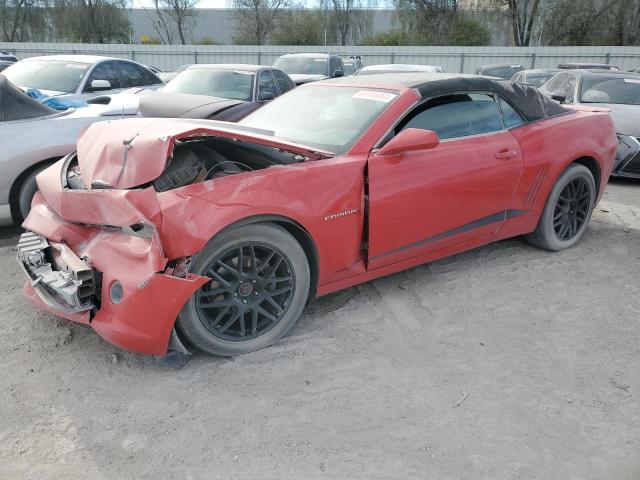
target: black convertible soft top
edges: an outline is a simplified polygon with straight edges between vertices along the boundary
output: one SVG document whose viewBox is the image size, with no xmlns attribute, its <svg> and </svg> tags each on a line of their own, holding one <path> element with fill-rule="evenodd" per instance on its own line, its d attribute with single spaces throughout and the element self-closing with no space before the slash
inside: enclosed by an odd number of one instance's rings
<svg viewBox="0 0 640 480">
<path fill-rule="evenodd" d="M 504 98 L 524 116 L 527 121 L 534 121 L 549 117 L 568 113 L 571 111 L 548 98 L 543 95 L 534 87 L 505 80 L 474 75 L 431 73 L 390 73 L 386 74 L 348 77 L 334 79 L 329 82 L 375 87 L 382 86 L 415 88 L 420 94 L 425 99 L 458 93 L 473 92 L 493 92 Z"/>
<path fill-rule="evenodd" d="M 14 85 L 4 76 L 0 74 L 0 121 L 8 121 L 28 119 L 41 117 L 56 114 L 60 112 L 41 103 L 37 100 L 28 96 L 20 89 Z"/>
<path fill-rule="evenodd" d="M 553 101 L 539 92 L 535 87 L 506 80 L 497 80 L 486 77 L 476 76 L 474 77 L 458 77 L 440 81 L 430 82 L 417 88 L 423 97 L 433 97 L 457 92 L 474 91 L 481 91 L 494 92 L 506 100 L 513 106 L 529 121 L 535 121 L 549 117 L 568 113 L 570 110 Z"/>
</svg>

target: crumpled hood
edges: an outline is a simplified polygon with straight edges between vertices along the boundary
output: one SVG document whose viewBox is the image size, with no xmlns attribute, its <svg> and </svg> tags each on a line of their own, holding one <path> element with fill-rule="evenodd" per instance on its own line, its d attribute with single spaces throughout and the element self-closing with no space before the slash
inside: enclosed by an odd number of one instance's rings
<svg viewBox="0 0 640 480">
<path fill-rule="evenodd" d="M 84 184 L 96 188 L 128 189 L 146 184 L 158 178 L 163 172 L 172 153 L 175 142 L 182 139 L 203 136 L 220 136 L 283 149 L 310 158 L 330 157 L 335 155 L 329 152 L 275 138 L 271 132 L 224 122 L 201 120 L 133 118 L 122 120 L 96 123 L 91 125 L 79 138 L 77 151 L 78 161 Z"/>
<path fill-rule="evenodd" d="M 309 74 L 290 74 L 289 77 L 293 80 L 296 85 L 299 85 L 315 81 L 323 80 L 329 78 L 325 75 Z"/>
<path fill-rule="evenodd" d="M 640 105 L 612 104 L 602 104 L 598 103 L 597 106 L 609 109 L 615 125 L 617 133 L 636 137 L 640 136 Z"/>
</svg>

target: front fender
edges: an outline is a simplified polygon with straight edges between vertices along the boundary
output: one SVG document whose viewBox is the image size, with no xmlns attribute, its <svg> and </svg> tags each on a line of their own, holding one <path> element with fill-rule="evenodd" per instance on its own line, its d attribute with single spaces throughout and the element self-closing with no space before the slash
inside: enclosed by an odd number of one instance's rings
<svg viewBox="0 0 640 480">
<path fill-rule="evenodd" d="M 295 222 L 307 231 L 317 248 L 319 268 L 319 285 L 351 275 L 354 267 L 362 263 L 361 251 L 364 216 L 364 159 L 329 159 L 286 166 L 273 167 L 258 171 L 221 178 L 158 194 L 162 220 L 161 237 L 167 258 L 172 259 L 192 255 L 200 251 L 210 239 L 226 228 L 248 218 L 266 216 L 276 216 Z M 347 211 L 347 215 L 335 216 Z"/>
</svg>

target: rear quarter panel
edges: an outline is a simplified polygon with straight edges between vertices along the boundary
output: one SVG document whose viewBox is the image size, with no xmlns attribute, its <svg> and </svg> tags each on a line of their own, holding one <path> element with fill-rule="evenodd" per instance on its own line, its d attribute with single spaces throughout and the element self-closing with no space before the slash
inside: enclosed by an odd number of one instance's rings
<svg viewBox="0 0 640 480">
<path fill-rule="evenodd" d="M 523 172 L 510 208 L 527 212 L 528 213 L 507 223 L 501 232 L 503 237 L 531 232 L 535 229 L 547 199 L 559 175 L 572 163 L 579 159 L 587 157 L 595 159 L 601 172 L 597 180 L 599 201 L 606 185 L 614 163 L 617 140 L 612 118 L 607 112 L 598 112 L 576 111 L 513 129 L 512 133 L 520 144 L 523 154 Z"/>
</svg>

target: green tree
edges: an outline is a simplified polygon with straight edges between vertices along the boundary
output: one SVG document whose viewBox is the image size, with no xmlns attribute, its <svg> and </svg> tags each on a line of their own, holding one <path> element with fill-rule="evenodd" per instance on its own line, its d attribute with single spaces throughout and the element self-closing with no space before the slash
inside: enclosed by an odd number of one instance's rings
<svg viewBox="0 0 640 480">
<path fill-rule="evenodd" d="M 360 43 L 360 45 L 367 46 L 400 46 L 409 44 L 406 34 L 401 31 L 395 30 L 390 31 L 381 32 L 363 39 Z"/>
<path fill-rule="evenodd" d="M 52 15 L 57 38 L 84 43 L 104 43 L 117 42 L 128 43 L 132 32 L 131 27 L 126 11 L 128 5 L 125 0 L 56 0 Z"/>
<path fill-rule="evenodd" d="M 321 45 L 324 41 L 324 32 L 322 12 L 317 10 L 294 9 L 282 11 L 277 21 L 276 27 L 272 35 L 271 43 L 277 45 Z"/>
</svg>

